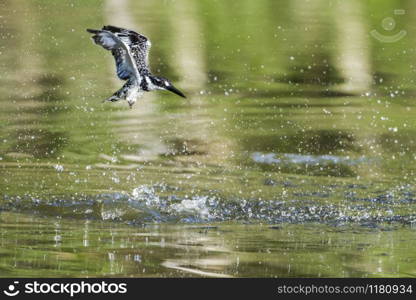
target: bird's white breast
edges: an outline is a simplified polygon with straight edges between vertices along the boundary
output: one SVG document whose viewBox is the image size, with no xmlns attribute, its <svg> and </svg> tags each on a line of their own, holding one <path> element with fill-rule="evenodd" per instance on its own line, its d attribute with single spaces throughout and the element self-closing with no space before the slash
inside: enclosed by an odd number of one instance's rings
<svg viewBox="0 0 416 300">
<path fill-rule="evenodd" d="M 158 87 L 152 83 L 152 82 L 149 77 L 146 76 L 145 78 L 147 85 L 148 90 L 150 91 L 155 90 L 160 88 Z"/>
</svg>

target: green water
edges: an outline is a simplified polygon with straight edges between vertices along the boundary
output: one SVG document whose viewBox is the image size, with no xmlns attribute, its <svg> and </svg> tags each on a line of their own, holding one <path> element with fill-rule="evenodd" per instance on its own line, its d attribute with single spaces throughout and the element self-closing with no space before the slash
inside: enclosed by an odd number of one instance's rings
<svg viewBox="0 0 416 300">
<path fill-rule="evenodd" d="M 415 34 L 414 1 L 331 1 L 327 0 L 237 1 L 36 1 L 0 1 L 0 276 L 77 276 L 143 276 L 344 277 L 415 276 L 416 219 L 415 152 Z M 127 103 L 101 103 L 123 84 L 115 78 L 112 55 L 92 44 L 84 28 L 99 28 L 104 24 L 129 27 L 143 33 L 152 40 L 150 61 L 153 72 L 169 78 L 188 96 L 183 99 L 167 92 L 148 93 L 130 110 Z M 396 36 L 398 41 L 386 42 L 387 38 Z"/>
</svg>

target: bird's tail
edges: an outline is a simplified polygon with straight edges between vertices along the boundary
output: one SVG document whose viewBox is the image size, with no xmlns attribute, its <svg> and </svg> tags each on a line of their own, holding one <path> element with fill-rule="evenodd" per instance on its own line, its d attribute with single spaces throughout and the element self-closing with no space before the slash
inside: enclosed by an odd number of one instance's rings
<svg viewBox="0 0 416 300">
<path fill-rule="evenodd" d="M 111 102 L 115 102 L 120 100 L 121 98 L 116 95 L 116 93 L 114 94 L 110 97 L 107 98 L 102 101 L 103 102 L 107 102 L 107 101 Z"/>
<path fill-rule="evenodd" d="M 132 87 L 132 83 L 129 79 L 124 85 L 111 96 L 103 101 L 104 102 L 110 101 L 111 102 L 115 102 L 123 99 L 127 99 L 128 94 L 131 87 Z M 130 103 L 129 104 L 131 107 Z"/>
<path fill-rule="evenodd" d="M 123 87 L 116 91 L 113 95 L 108 98 L 102 101 L 104 102 L 108 102 L 106 101 L 114 102 L 118 101 L 122 99 L 125 99 L 127 94 L 125 90 L 126 90 L 125 85 Z"/>
</svg>

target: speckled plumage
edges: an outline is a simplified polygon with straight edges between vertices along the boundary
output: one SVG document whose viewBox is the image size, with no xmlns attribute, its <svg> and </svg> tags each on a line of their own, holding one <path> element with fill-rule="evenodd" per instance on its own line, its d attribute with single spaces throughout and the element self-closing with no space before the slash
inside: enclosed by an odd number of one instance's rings
<svg viewBox="0 0 416 300">
<path fill-rule="evenodd" d="M 151 44 L 149 40 L 144 36 L 134 31 L 113 26 L 112 25 L 103 26 L 101 30 L 87 29 L 87 31 L 93 34 L 92 38 L 95 43 L 112 52 L 116 65 L 116 72 L 119 79 L 127 81 L 123 87 L 106 100 L 114 102 L 122 99 L 126 99 L 130 107 L 135 103 L 137 98 L 141 97 L 143 93 L 157 89 L 168 90 L 180 96 L 185 97 L 181 92 L 174 87 L 170 81 L 165 78 L 152 75 L 149 69 L 148 62 L 148 55 Z"/>
</svg>

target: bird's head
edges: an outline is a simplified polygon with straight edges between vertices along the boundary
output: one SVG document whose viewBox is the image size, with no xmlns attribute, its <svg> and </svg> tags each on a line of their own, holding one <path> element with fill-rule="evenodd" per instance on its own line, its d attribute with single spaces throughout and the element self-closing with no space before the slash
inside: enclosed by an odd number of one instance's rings
<svg viewBox="0 0 416 300">
<path fill-rule="evenodd" d="M 150 76 L 149 78 L 152 86 L 156 89 L 167 90 L 176 94 L 184 98 L 186 98 L 186 96 L 179 90 L 167 79 L 162 77 L 156 76 Z"/>
</svg>

